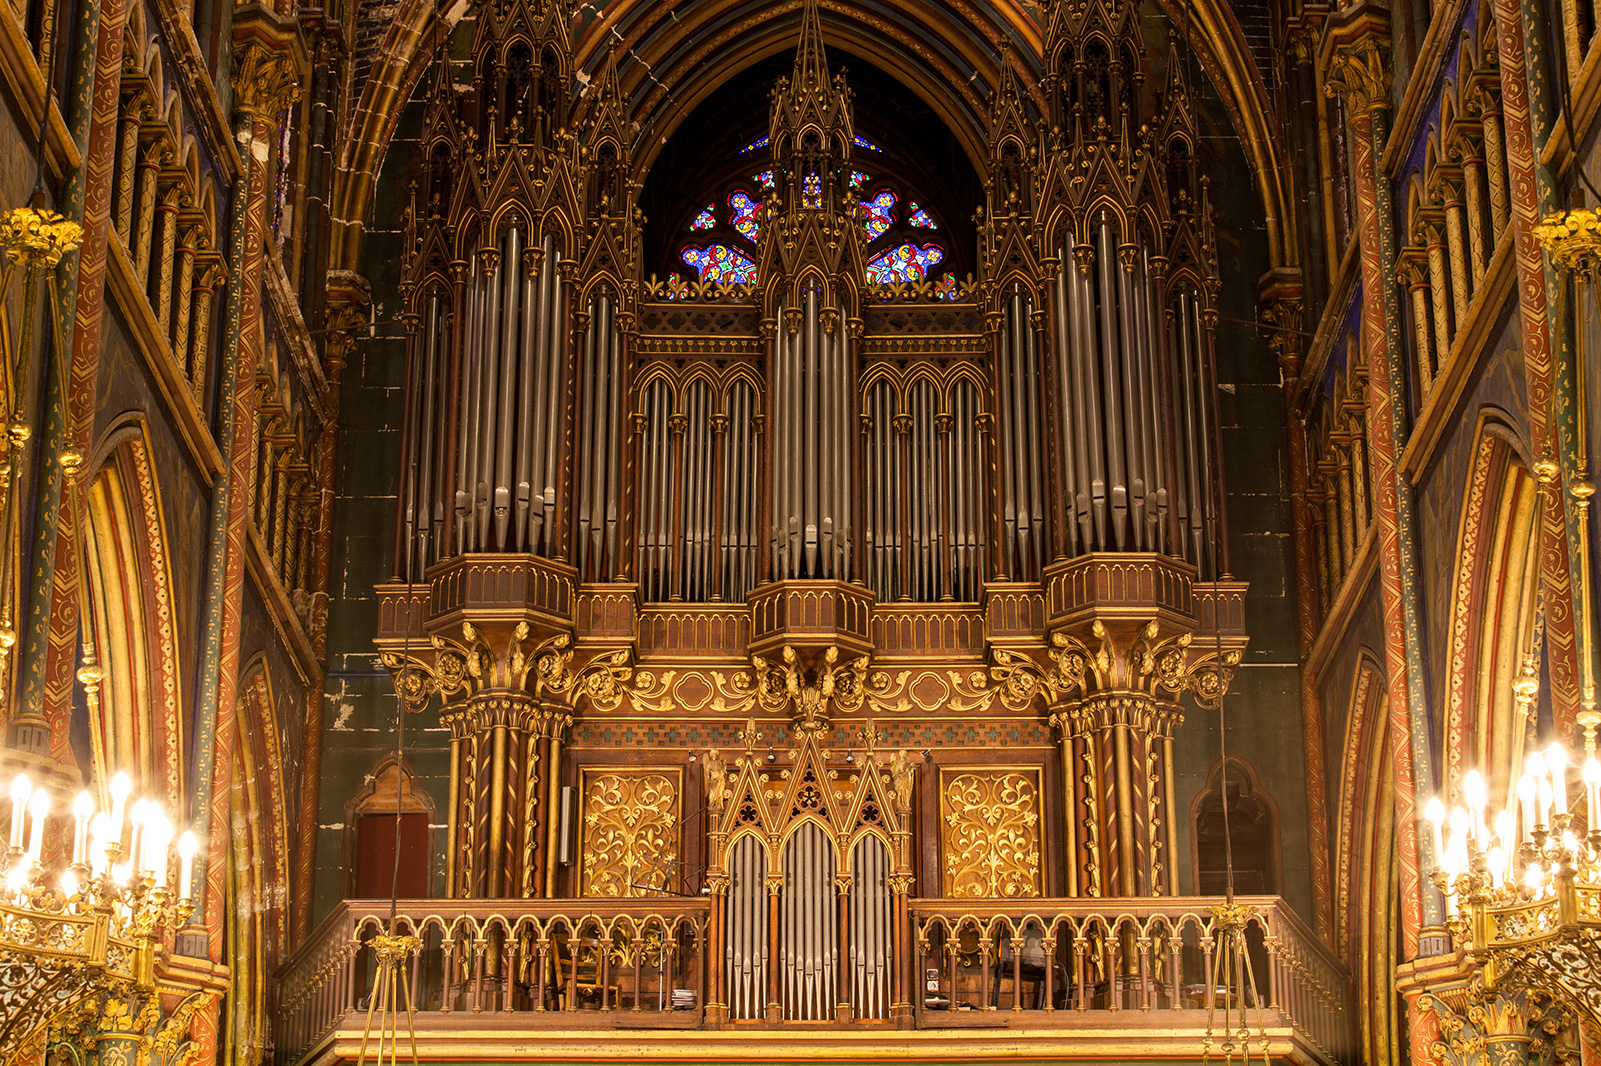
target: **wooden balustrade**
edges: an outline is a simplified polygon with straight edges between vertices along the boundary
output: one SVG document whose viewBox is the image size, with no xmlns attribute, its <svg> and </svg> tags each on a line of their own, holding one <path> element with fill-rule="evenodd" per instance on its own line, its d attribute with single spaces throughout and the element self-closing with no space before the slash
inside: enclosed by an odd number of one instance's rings
<svg viewBox="0 0 1601 1066">
<path fill-rule="evenodd" d="M 395 907 L 394 932 L 416 936 L 423 942 L 410 961 L 409 985 L 413 1012 L 517 1015 L 517 1025 L 564 1028 L 595 1023 L 595 1015 L 679 1015 L 686 1025 L 698 1025 L 705 996 L 705 930 L 708 905 L 699 899 L 638 900 L 403 900 Z M 279 1063 L 294 1063 L 351 1014 L 366 1015 L 375 962 L 366 944 L 389 926 L 389 901 L 344 901 L 280 971 L 280 1005 L 276 1049 Z"/>
<path fill-rule="evenodd" d="M 1128 1029 L 1150 1034 L 1157 1025 L 1176 1050 L 1204 1036 L 1209 1010 L 1227 998 L 1257 1008 L 1278 1055 L 1317 1065 L 1348 1062 L 1354 1053 L 1348 977 L 1341 965 L 1278 897 L 1239 897 L 1254 913 L 1247 930 L 1250 982 L 1230 973 L 1213 982 L 1214 897 L 918 900 L 909 902 L 907 926 L 895 934 L 910 944 L 917 967 L 913 989 L 897 991 L 896 1002 L 911 998 L 916 1028 Z M 400 900 L 394 927 L 423 941 L 410 964 L 411 1000 L 418 1039 L 462 1039 L 464 1028 L 538 1041 L 540 1031 L 591 1030 L 602 1040 L 609 1029 L 702 1029 L 709 992 L 708 901 L 690 898 L 601 900 Z M 389 901 L 345 901 L 281 969 L 276 1056 L 280 1066 L 341 1056 L 335 1045 L 361 1039 L 375 966 L 366 942 L 389 926 Z M 857 1021 L 822 1026 L 838 1032 L 893 1024 Z M 737 1022 L 728 1026 L 782 1027 L 783 1023 Z"/>
<path fill-rule="evenodd" d="M 1207 1012 L 1222 1005 L 1222 997 L 1243 995 L 1247 1007 L 1260 1007 L 1267 1028 L 1289 1027 L 1326 1062 L 1343 1062 L 1352 1050 L 1349 981 L 1344 969 L 1279 897 L 1238 897 L 1255 912 L 1246 929 L 1250 981 L 1228 973 L 1219 985 L 1212 980 L 1215 942 L 1212 908 L 1222 901 L 1214 897 L 915 900 L 910 908 L 920 985 L 913 998 L 919 1025 L 960 1024 L 964 1012 L 1067 1013 L 1138 1011 Z"/>
</svg>

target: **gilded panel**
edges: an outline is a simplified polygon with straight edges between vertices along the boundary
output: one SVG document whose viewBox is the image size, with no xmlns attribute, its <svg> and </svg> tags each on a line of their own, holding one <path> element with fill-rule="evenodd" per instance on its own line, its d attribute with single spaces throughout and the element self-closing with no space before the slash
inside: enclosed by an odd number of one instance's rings
<svg viewBox="0 0 1601 1066">
<path fill-rule="evenodd" d="M 1037 768 L 994 768 L 942 769 L 940 795 L 942 822 L 943 886 L 947 898 L 1029 898 L 1041 896 L 1039 788 Z"/>
<path fill-rule="evenodd" d="M 655 887 L 671 882 L 679 856 L 679 812 L 682 789 L 678 768 L 614 770 L 586 769 L 583 774 L 583 895 L 593 897 L 633 897 L 659 894 Z"/>
</svg>

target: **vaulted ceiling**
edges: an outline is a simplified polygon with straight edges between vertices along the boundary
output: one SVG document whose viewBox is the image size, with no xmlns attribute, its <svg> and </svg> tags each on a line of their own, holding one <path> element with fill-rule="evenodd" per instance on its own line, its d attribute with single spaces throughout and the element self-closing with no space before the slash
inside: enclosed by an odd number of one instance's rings
<svg viewBox="0 0 1601 1066">
<path fill-rule="evenodd" d="M 609 47 L 617 50 L 620 81 L 641 134 L 635 174 L 643 178 L 673 134 L 717 89 L 745 69 L 792 50 L 799 35 L 802 0 L 580 0 L 574 8 L 572 28 L 576 67 L 586 85 L 598 75 Z M 943 123 L 977 169 L 984 158 L 987 105 L 1008 50 L 1030 84 L 1035 83 L 1042 59 L 1039 11 L 1014 0 L 821 0 L 824 40 L 836 64 L 876 67 L 912 92 Z M 437 0 L 367 0 L 360 17 L 377 21 L 357 34 L 365 53 L 356 57 L 358 104 L 347 120 L 341 188 L 335 191 L 335 217 L 345 222 L 333 265 L 356 268 L 362 226 L 382 159 L 402 107 L 431 60 Z M 1195 52 L 1229 112 L 1262 197 L 1273 265 L 1290 265 L 1295 257 L 1288 162 L 1281 157 L 1273 99 L 1258 59 L 1263 42 L 1248 38 L 1237 11 L 1225 0 L 1161 0 L 1171 19 L 1188 27 Z M 1259 38 L 1266 26 L 1253 6 L 1245 22 Z M 444 16 L 453 25 L 468 9 L 460 0 Z M 871 104 L 858 97 L 858 111 Z"/>
</svg>

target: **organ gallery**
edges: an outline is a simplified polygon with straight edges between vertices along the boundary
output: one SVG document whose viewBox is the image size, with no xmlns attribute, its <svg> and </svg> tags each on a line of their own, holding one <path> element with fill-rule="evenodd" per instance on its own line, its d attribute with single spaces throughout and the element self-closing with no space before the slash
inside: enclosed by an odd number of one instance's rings
<svg viewBox="0 0 1601 1066">
<path fill-rule="evenodd" d="M 1593 1058 L 1601 1019 L 1601 801 L 1590 500 L 1601 273 L 1593 10 L 1574 3 L 1201 0 L 1003 2 L 332 0 L 322 6 L 181 0 L 21 0 L 0 7 L 0 402 L 0 808 L 11 829 L 0 878 L 0 1066 L 680 1061 L 1151 1062 L 1557 1066 Z"/>
</svg>

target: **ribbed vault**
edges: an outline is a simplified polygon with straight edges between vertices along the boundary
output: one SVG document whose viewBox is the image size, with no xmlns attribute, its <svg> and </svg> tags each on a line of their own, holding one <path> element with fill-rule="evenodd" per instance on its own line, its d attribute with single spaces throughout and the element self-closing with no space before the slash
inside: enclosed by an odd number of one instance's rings
<svg viewBox="0 0 1601 1066">
<path fill-rule="evenodd" d="M 714 90 L 739 71 L 796 45 L 802 0 L 691 0 L 675 4 L 649 0 L 616 0 L 602 9 L 594 1 L 579 5 L 573 27 L 576 66 L 581 81 L 596 78 L 610 46 L 617 50 L 620 82 L 641 132 L 635 177 L 643 177 L 672 133 Z M 915 92 L 949 127 L 976 167 L 983 158 L 988 101 L 999 79 L 1001 56 L 1010 49 L 1028 86 L 1037 83 L 1041 62 L 1041 32 L 1035 12 L 1009 0 L 926 2 L 922 0 L 822 0 L 822 26 L 829 51 L 847 62 L 852 55 L 891 75 Z M 331 266 L 356 270 L 362 231 L 383 157 L 402 107 L 431 60 L 437 0 L 403 0 L 397 8 L 383 8 L 389 25 L 377 39 L 368 77 L 350 120 L 333 212 L 338 230 Z M 1238 23 L 1224 0 L 1191 0 L 1187 13 L 1181 0 L 1161 0 L 1170 18 L 1188 20 L 1196 55 L 1227 106 L 1262 196 L 1271 262 L 1278 267 L 1296 259 L 1289 167 L 1282 157 L 1272 102 Z M 444 16 L 452 25 L 466 9 L 459 3 Z"/>
</svg>

